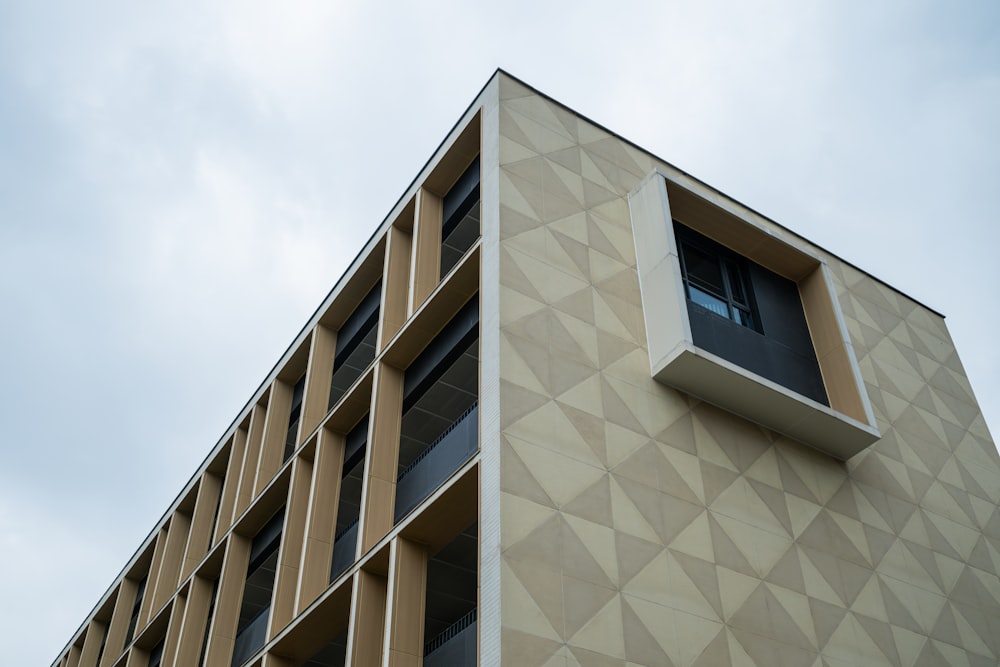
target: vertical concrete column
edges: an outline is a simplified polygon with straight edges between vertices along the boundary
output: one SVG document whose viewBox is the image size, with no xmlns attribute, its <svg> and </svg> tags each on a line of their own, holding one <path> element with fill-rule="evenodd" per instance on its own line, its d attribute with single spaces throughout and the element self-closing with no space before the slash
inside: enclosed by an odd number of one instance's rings
<svg viewBox="0 0 1000 667">
<path fill-rule="evenodd" d="M 379 363 L 375 370 L 373 399 L 370 423 L 369 451 L 367 456 L 362 505 L 360 553 L 364 553 L 389 532 L 393 525 L 393 520 L 401 423 L 404 372 L 384 363 Z"/>
<path fill-rule="evenodd" d="M 138 586 L 137 582 L 124 577 L 119 588 L 113 611 L 103 655 L 101 659 L 100 667 L 108 667 L 114 664 L 116 660 L 121 654 L 124 647 L 124 642 Z"/>
<path fill-rule="evenodd" d="M 154 607 L 154 596 L 157 576 L 164 556 L 169 528 L 167 523 L 158 533 L 155 541 L 151 564 L 148 573 L 142 600 L 133 636 L 139 635 L 150 619 L 151 615 L 158 607 Z"/>
<path fill-rule="evenodd" d="M 181 622 L 173 662 L 164 661 L 164 667 L 191 667 L 197 664 L 201 649 L 206 633 L 206 624 L 210 621 L 208 617 L 214 586 L 214 581 L 195 576 L 192 581 L 187 597 Z"/>
<path fill-rule="evenodd" d="M 441 198 L 422 187 L 417 193 L 412 256 L 408 314 L 412 314 L 438 285 L 440 278 L 443 202 Z"/>
<path fill-rule="evenodd" d="M 427 567 L 428 555 L 424 545 L 397 536 L 390 545 L 390 565 L 388 582 L 386 646 L 382 663 L 383 667 L 418 667 L 422 665 L 423 654 Z"/>
<path fill-rule="evenodd" d="M 254 487 L 254 497 L 258 494 L 271 480 L 281 466 L 288 426 L 292 396 L 292 387 L 280 380 L 275 380 L 271 388 L 265 422 L 263 439 Z"/>
<path fill-rule="evenodd" d="M 66 667 L 79 667 L 82 650 L 80 646 L 74 645 L 70 647 L 68 654 L 64 658 L 62 662 Z"/>
<path fill-rule="evenodd" d="M 411 256 L 412 252 L 412 234 L 392 225 L 387 234 L 387 242 L 381 300 L 380 326 L 377 338 L 377 351 L 381 351 L 392 337 L 401 329 L 407 318 Z M 408 206 L 407 210 L 410 216 L 412 225 L 413 206 Z"/>
<path fill-rule="evenodd" d="M 381 664 L 387 588 L 386 577 L 362 570 L 356 574 L 353 583 L 352 607 L 350 617 L 346 663 L 350 667 L 372 667 Z"/>
<path fill-rule="evenodd" d="M 292 476 L 285 516 L 274 586 L 267 638 L 271 637 L 294 617 L 296 596 L 299 578 L 299 570 L 302 557 L 313 471 L 313 463 L 306 459 L 298 457 L 293 463 Z"/>
<path fill-rule="evenodd" d="M 127 667 L 147 667 L 148 665 L 149 656 L 148 652 L 136 646 L 133 646 L 128 655 L 124 664 Z"/>
<path fill-rule="evenodd" d="M 328 406 L 333 367 L 333 363 L 336 347 L 336 333 L 319 323 L 313 330 L 311 338 L 308 364 L 300 423 L 300 431 L 302 439 L 316 428 L 328 412 Z"/>
<path fill-rule="evenodd" d="M 213 525 L 217 507 L 220 511 L 220 523 L 221 519 L 220 494 L 222 490 L 223 481 L 216 475 L 206 472 L 201 479 L 197 494 L 188 537 L 184 550 L 183 561 L 179 575 L 180 580 L 186 579 L 208 551 L 212 538 Z"/>
<path fill-rule="evenodd" d="M 158 610 L 170 597 L 177 589 L 178 579 L 191 524 L 189 515 L 176 511 L 171 519 L 166 534 L 161 561 L 154 580 L 152 570 L 149 584 L 152 584 L 150 607 L 152 611 Z"/>
<path fill-rule="evenodd" d="M 213 546 L 226 531 L 232 526 L 235 516 L 241 479 L 248 442 L 248 429 L 240 426 L 235 432 L 226 471 L 218 509 L 219 517 L 210 541 L 209 547 Z"/>
<path fill-rule="evenodd" d="M 254 496 L 254 487 L 262 445 L 267 411 L 267 403 L 255 405 L 252 410 L 247 443 L 239 476 L 237 498 L 230 524 L 245 510 Z"/>
<path fill-rule="evenodd" d="M 328 586 L 334 544 L 344 453 L 344 436 L 324 429 L 319 434 L 312 469 L 312 477 L 306 517 L 305 536 L 299 571 L 299 583 L 295 606 L 295 613 L 299 612 L 311 603 Z"/>
<path fill-rule="evenodd" d="M 261 667 L 297 667 L 295 662 L 287 658 L 270 654 L 263 656 Z"/>
<path fill-rule="evenodd" d="M 161 665 L 168 666 L 174 665 L 178 648 L 187 605 L 187 594 L 180 594 L 175 599 L 171 608 L 167 631 L 164 640 L 164 647 L 161 661 Z"/>
<path fill-rule="evenodd" d="M 88 625 L 83 645 L 79 662 L 80 667 L 97 667 L 97 658 L 100 651 L 100 647 L 108 628 L 106 624 L 93 618 Z"/>
<path fill-rule="evenodd" d="M 250 554 L 251 540 L 240 535 L 232 534 L 228 541 L 222 568 L 217 596 L 214 619 L 211 630 L 206 658 L 206 665 L 228 665 L 232 657 Z"/>
<path fill-rule="evenodd" d="M 481 116 L 481 157 L 480 161 L 481 229 L 482 238 L 480 278 L 480 386 L 479 409 L 480 422 L 479 535 L 479 593 L 477 606 L 478 664 L 501 664 L 502 615 L 501 610 L 502 544 L 500 499 L 501 495 L 501 449 L 500 360 L 501 356 L 500 287 L 500 93 L 498 80 L 494 79 L 484 95 Z M 483 503 L 482 498 L 492 499 Z"/>
</svg>

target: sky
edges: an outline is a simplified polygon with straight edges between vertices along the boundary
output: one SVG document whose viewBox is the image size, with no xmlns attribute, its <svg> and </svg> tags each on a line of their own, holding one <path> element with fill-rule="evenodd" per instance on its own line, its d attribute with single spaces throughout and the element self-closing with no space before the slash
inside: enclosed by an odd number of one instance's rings
<svg viewBox="0 0 1000 667">
<path fill-rule="evenodd" d="M 1000 266 L 995 249 L 1000 246 L 1000 5 L 992 0 L 942 3 L 925 0 L 568 2 L 507 0 L 503 3 L 207 0 L 149 3 L 6 0 L 0 4 L 0 449 L 0 628 L 0 653 L 11 666 L 51 663 L 362 246 L 497 66 L 944 314 L 989 426 L 1000 429 Z"/>
</svg>

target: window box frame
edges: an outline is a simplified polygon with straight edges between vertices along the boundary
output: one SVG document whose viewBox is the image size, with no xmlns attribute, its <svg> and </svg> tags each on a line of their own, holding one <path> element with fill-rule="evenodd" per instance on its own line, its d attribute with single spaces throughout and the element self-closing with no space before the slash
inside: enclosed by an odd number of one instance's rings
<svg viewBox="0 0 1000 667">
<path fill-rule="evenodd" d="M 853 456 L 881 438 L 835 292 L 828 264 L 801 241 L 769 223 L 757 214 L 685 175 L 672 175 L 657 167 L 628 196 L 652 377 L 658 381 L 744 417 L 843 461 Z M 677 241 L 673 226 L 674 219 L 736 253 L 796 283 L 829 402 L 829 407 L 726 360 L 698 346 L 693 340 Z"/>
</svg>

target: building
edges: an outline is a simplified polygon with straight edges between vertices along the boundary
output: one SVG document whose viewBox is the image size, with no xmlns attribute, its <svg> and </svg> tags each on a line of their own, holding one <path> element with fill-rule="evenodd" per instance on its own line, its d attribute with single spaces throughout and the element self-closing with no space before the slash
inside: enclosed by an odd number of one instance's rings
<svg viewBox="0 0 1000 667">
<path fill-rule="evenodd" d="M 597 667 L 636 665 L 995 665 L 1000 657 L 1000 462 L 941 315 L 500 71 L 493 76 L 54 662 L 58 667 L 474 665 Z"/>
</svg>

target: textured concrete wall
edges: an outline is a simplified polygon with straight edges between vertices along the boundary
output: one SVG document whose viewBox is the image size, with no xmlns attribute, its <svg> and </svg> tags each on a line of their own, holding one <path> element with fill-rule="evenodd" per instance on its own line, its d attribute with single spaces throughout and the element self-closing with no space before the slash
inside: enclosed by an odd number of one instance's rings
<svg viewBox="0 0 1000 667">
<path fill-rule="evenodd" d="M 995 665 L 1000 655 L 1000 462 L 942 319 L 831 256 L 827 258 L 882 439 L 846 464 L 659 384 L 650 375 L 626 194 L 657 164 L 654 159 L 503 76 L 500 111 L 500 281 L 501 475 L 503 663 L 512 667 L 643 665 Z"/>
</svg>

